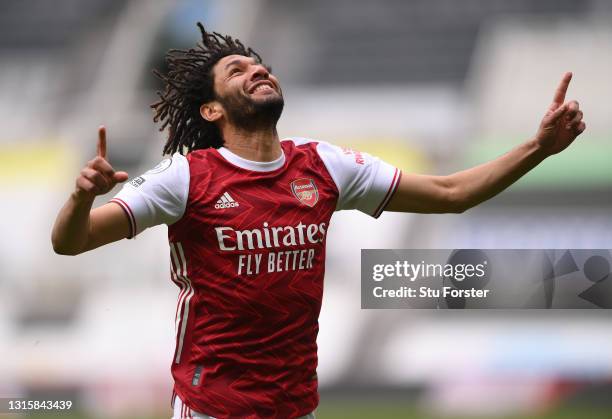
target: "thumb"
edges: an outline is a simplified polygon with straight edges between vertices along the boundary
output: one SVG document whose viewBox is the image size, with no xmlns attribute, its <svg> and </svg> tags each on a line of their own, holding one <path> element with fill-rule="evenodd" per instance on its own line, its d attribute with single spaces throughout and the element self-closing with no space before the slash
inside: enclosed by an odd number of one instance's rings
<svg viewBox="0 0 612 419">
<path fill-rule="evenodd" d="M 117 182 L 125 182 L 129 177 L 127 172 L 121 171 L 116 171 L 113 176 L 113 180 Z"/>
<path fill-rule="evenodd" d="M 560 106 L 548 117 L 549 122 L 552 123 L 556 123 L 560 118 L 567 110 L 568 107 L 567 104 L 564 104 Z"/>
</svg>

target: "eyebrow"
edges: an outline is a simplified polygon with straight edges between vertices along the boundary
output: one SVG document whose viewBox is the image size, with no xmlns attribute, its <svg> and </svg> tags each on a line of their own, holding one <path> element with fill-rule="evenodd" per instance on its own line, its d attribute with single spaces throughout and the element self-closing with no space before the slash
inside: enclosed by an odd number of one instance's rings
<svg viewBox="0 0 612 419">
<path fill-rule="evenodd" d="M 233 65 L 238 65 L 243 63 L 243 59 L 235 59 L 226 64 L 225 69 L 226 70 Z M 251 61 L 254 61 L 254 59 L 250 58 Z"/>
</svg>

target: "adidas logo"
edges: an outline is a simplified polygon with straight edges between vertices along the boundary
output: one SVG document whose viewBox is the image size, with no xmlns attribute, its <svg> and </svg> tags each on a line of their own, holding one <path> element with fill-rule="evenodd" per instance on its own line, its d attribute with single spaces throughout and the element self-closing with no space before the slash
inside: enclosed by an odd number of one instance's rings
<svg viewBox="0 0 612 419">
<path fill-rule="evenodd" d="M 228 192 L 225 192 L 216 203 L 214 207 L 217 209 L 219 209 L 237 207 L 239 206 L 239 203 L 234 200 L 229 194 Z"/>
</svg>

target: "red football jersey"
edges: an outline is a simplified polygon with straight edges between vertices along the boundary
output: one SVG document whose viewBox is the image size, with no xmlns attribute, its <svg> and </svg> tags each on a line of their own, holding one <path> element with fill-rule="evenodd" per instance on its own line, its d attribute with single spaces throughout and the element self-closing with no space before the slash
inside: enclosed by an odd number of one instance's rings
<svg viewBox="0 0 612 419">
<path fill-rule="evenodd" d="M 377 218 L 397 186 L 401 173 L 392 166 L 366 154 L 307 139 L 282 140 L 282 156 L 274 162 L 254 162 L 243 159 L 224 148 L 193 151 L 185 157 L 178 154 L 128 183 L 113 200 L 126 210 L 134 236 L 145 228 L 162 223 L 168 224 L 171 262 L 171 278 L 180 289 L 176 315 L 177 342 L 172 364 L 175 391 L 187 407 L 216 418 L 235 417 L 296 418 L 314 411 L 318 403 L 317 380 L 317 348 L 318 318 L 322 302 L 326 237 L 331 217 L 335 210 L 357 208 Z"/>
</svg>

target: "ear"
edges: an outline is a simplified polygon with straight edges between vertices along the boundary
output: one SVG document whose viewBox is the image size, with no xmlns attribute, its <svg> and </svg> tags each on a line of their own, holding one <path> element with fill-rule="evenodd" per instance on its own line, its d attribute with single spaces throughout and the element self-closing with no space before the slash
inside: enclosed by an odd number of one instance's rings
<svg viewBox="0 0 612 419">
<path fill-rule="evenodd" d="M 223 111 L 221 106 L 217 101 L 213 101 L 208 103 L 203 104 L 200 108 L 200 113 L 202 117 L 206 120 L 210 122 L 214 122 L 220 119 L 223 115 Z"/>
</svg>

